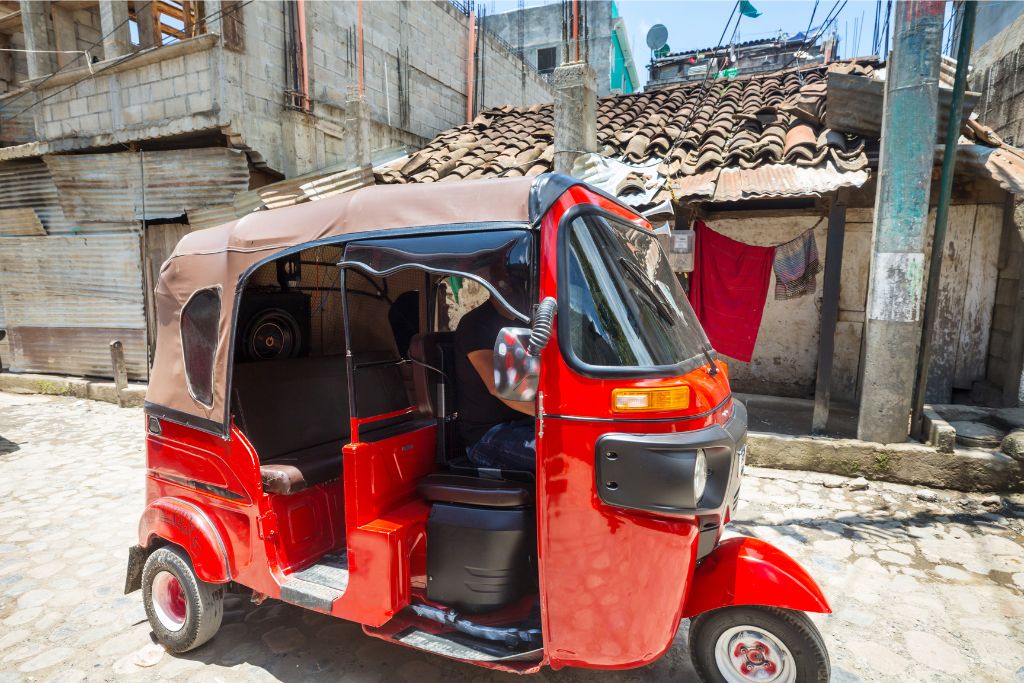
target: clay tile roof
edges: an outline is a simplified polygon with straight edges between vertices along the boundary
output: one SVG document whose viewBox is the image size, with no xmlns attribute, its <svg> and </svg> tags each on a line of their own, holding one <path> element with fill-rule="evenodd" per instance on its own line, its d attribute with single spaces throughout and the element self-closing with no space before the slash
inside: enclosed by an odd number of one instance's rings
<svg viewBox="0 0 1024 683">
<path fill-rule="evenodd" d="M 706 83 L 706 97 L 699 83 L 681 84 L 630 95 L 605 97 L 598 100 L 597 122 L 600 153 L 634 165 L 657 161 L 659 172 L 681 178 L 727 169 L 755 169 L 775 163 L 812 169 L 833 163 L 840 171 L 863 171 L 868 165 L 864 138 L 829 130 L 824 123 L 828 71 L 867 75 L 880 65 L 876 60 L 863 59 L 780 72 Z M 441 133 L 422 150 L 376 170 L 377 183 L 427 182 L 501 176 L 535 175 L 551 170 L 553 157 L 553 105 L 541 104 L 528 107 L 503 106 L 482 112 L 470 123 Z"/>
</svg>

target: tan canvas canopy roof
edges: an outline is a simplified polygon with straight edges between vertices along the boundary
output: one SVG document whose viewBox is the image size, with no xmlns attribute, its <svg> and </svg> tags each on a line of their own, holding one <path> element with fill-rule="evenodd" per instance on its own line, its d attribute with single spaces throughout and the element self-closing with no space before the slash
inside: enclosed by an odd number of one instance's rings
<svg viewBox="0 0 1024 683">
<path fill-rule="evenodd" d="M 447 183 L 373 186 L 314 202 L 250 214 L 236 221 L 186 235 L 162 267 L 156 289 L 157 347 L 146 400 L 149 407 L 185 423 L 223 433 L 228 422 L 226 394 L 237 289 L 241 279 L 253 266 L 290 248 L 313 242 L 359 233 L 418 227 L 489 223 L 529 223 L 573 182 L 563 176 L 543 176 L 527 178 L 496 179 Z M 191 397 L 186 384 L 180 332 L 180 309 L 196 291 L 217 286 L 222 291 L 219 333 L 213 371 L 213 402 L 209 407 Z M 538 192 L 551 197 L 538 201 Z"/>
</svg>

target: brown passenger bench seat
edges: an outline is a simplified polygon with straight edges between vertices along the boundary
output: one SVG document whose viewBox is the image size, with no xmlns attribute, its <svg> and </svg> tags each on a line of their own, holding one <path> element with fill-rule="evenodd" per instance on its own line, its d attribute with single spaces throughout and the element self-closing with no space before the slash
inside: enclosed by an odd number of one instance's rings
<svg viewBox="0 0 1024 683">
<path fill-rule="evenodd" d="M 336 355 L 243 363 L 236 364 L 233 375 L 232 408 L 237 425 L 252 443 L 260 459 L 262 484 L 267 493 L 287 495 L 341 477 L 343 449 L 349 438 L 349 413 L 345 357 Z"/>
</svg>

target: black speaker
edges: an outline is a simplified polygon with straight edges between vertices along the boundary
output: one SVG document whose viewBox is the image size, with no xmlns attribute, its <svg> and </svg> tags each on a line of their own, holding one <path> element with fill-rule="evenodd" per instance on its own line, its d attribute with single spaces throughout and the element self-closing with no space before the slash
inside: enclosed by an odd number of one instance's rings
<svg viewBox="0 0 1024 683">
<path fill-rule="evenodd" d="M 239 311 L 235 347 L 238 360 L 253 361 L 274 360 L 300 357 L 308 355 L 311 320 L 310 296 L 301 292 L 291 291 L 278 291 L 268 292 L 250 291 L 243 295 Z"/>
</svg>

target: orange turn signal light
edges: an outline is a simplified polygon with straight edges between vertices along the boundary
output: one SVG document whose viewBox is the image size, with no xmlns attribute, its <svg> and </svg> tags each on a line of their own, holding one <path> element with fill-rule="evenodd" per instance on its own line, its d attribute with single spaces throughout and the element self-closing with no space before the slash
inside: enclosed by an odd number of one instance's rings
<svg viewBox="0 0 1024 683">
<path fill-rule="evenodd" d="M 681 386 L 654 388 L 620 388 L 612 391 L 612 411 L 617 412 L 630 412 L 645 411 L 649 412 L 678 410 L 688 408 L 690 404 L 690 386 Z"/>
</svg>

